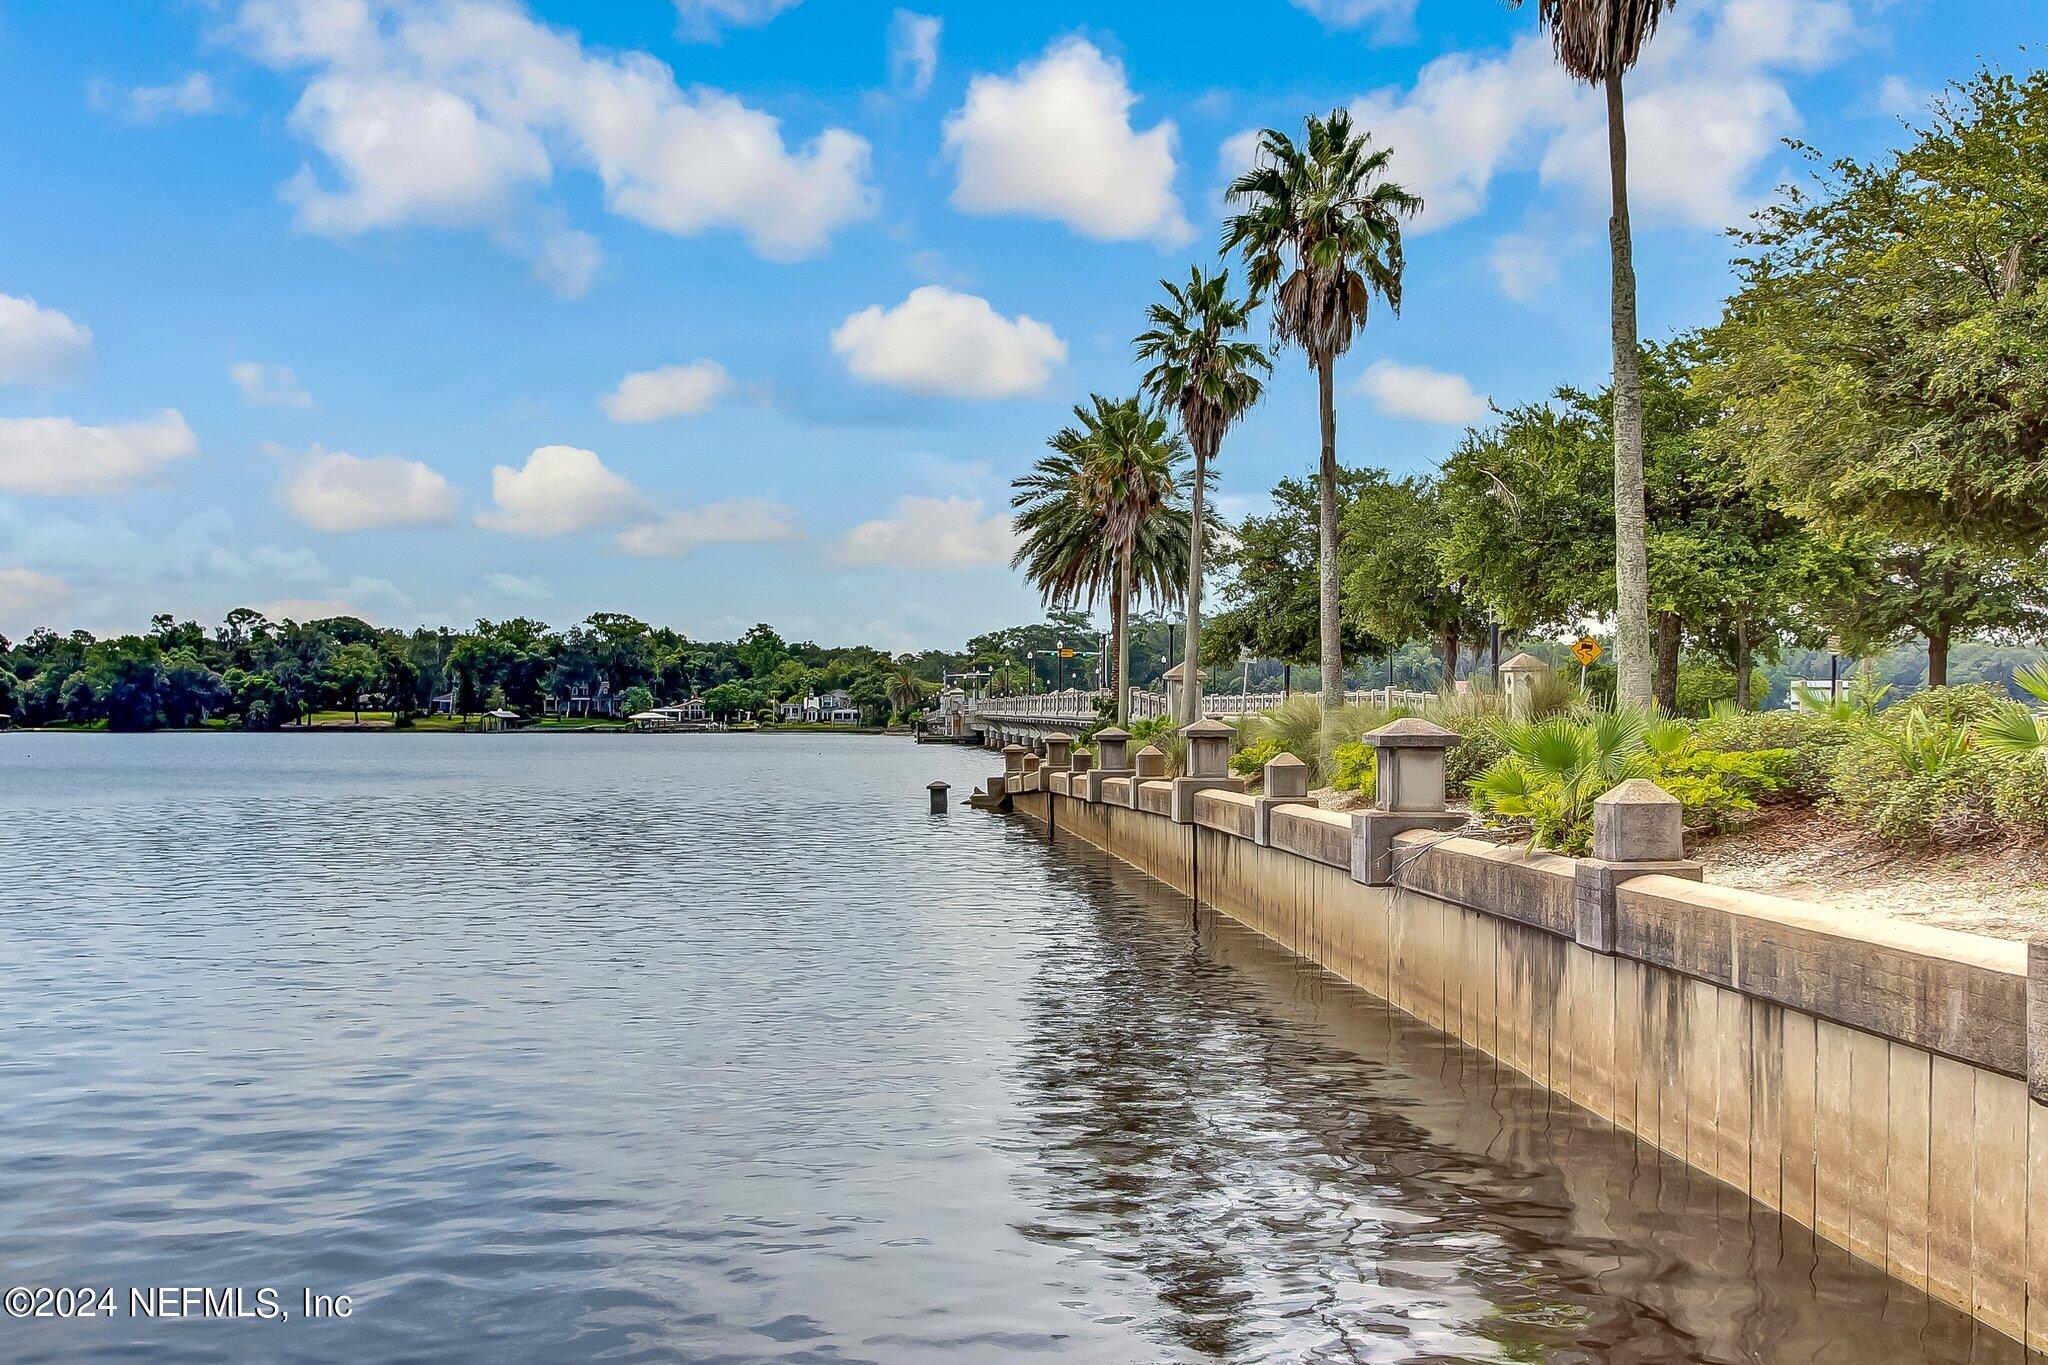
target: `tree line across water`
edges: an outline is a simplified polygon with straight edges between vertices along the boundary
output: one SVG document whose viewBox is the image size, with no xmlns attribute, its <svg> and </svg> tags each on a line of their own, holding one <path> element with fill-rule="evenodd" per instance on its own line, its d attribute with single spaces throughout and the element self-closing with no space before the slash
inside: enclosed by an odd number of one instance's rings
<svg viewBox="0 0 2048 1365">
<path fill-rule="evenodd" d="M 1334 706 L 1346 660 L 1395 656 L 1409 641 L 1430 641 L 1448 679 L 1477 637 L 1572 635 L 1592 623 L 1610 640 L 1611 692 L 1623 705 L 1678 709 L 1684 665 L 1725 668 L 1739 705 L 1754 705 L 1756 669 L 1813 650 L 1878 657 L 1909 641 L 1925 654 L 1919 682 L 1942 687 L 1959 641 L 2028 646 L 2048 633 L 2048 73 L 2017 77 L 1988 67 L 1940 96 L 1900 148 L 1868 160 L 1808 158 L 1810 172 L 1737 230 L 1739 286 L 1714 324 L 1650 345 L 1637 340 L 1622 162 L 1616 162 L 1615 368 L 1610 381 L 1493 412 L 1434 471 L 1403 475 L 1338 463 L 1332 369 L 1378 309 L 1400 309 L 1403 223 L 1421 203 L 1387 179 L 1388 153 L 1342 111 L 1309 120 L 1301 137 L 1266 129 L 1255 165 L 1231 185 L 1223 251 L 1244 268 L 1240 297 L 1224 264 L 1163 285 L 1134 349 L 1145 370 L 1135 397 L 1090 397 L 1015 488 L 1021 567 L 1051 605 L 1108 602 L 1120 636 L 1138 597 L 1185 609 L 1187 660 L 1225 666 L 1242 654 L 1319 666 L 1325 708 Z M 1270 509 L 1225 530 L 1203 504 L 1225 433 L 1261 400 L 1272 360 L 1248 334 L 1263 309 L 1276 348 L 1300 351 L 1318 379 L 1322 457 L 1309 477 L 1280 481 Z M 1608 87 L 1619 156 L 1620 76 L 1652 34 L 1663 0 L 1610 5 L 1563 0 L 1541 11 L 1572 74 Z M 1203 623 L 1204 542 L 1221 566 L 1224 612 Z M 1626 43 L 1589 43 L 1587 29 L 1630 14 Z"/>
</svg>

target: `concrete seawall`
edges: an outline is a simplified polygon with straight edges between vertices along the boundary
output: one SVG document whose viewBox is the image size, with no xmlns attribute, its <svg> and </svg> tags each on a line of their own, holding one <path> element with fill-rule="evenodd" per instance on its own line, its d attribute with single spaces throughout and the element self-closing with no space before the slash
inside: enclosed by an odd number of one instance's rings
<svg viewBox="0 0 2048 1365">
<path fill-rule="evenodd" d="M 1008 794 L 1014 813 L 1097 846 L 1239 921 L 1898 1277 L 2036 1349 L 2048 1349 L 2048 1104 L 2048 1084 L 2029 1098 L 2028 1071 L 2048 1078 L 2048 951 L 1653 874 L 1622 881 L 1614 896 L 1613 952 L 1596 951 L 1574 938 L 1575 859 L 1432 833 L 1395 837 L 1393 886 L 1354 880 L 1352 816 L 1303 805 L 1271 808 L 1268 843 L 1254 839 L 1258 798 L 1227 790 L 1196 793 L 1193 824 L 1173 822 L 1170 782 L 1109 779 L 1096 802 L 1070 793 L 1067 772 L 1034 772 Z"/>
</svg>

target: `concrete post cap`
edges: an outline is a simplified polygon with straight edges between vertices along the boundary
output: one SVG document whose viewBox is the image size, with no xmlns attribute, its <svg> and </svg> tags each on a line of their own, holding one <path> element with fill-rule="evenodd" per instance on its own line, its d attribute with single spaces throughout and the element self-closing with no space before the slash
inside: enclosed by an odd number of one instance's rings
<svg viewBox="0 0 2048 1365">
<path fill-rule="evenodd" d="M 1677 798 L 1648 779 L 1636 778 L 1621 783 L 1594 800 L 1594 858 L 1621 863 L 1681 860 L 1683 856 L 1683 807 Z"/>
<path fill-rule="evenodd" d="M 933 781 L 928 784 L 928 790 L 950 790 L 950 784 L 944 781 Z"/>
<path fill-rule="evenodd" d="M 1163 673 L 1163 679 L 1176 682 L 1183 681 L 1185 674 L 1185 663 L 1177 663 Z"/>
<path fill-rule="evenodd" d="M 1062 743 L 1070 745 L 1076 743 L 1075 736 L 1060 731 L 1046 736 L 1045 741 L 1048 745 Z"/>
<path fill-rule="evenodd" d="M 1179 732 L 1182 737 L 1190 739 L 1213 738 L 1229 738 L 1235 735 L 1235 729 L 1229 725 L 1212 717 L 1206 717 L 1182 728 Z"/>
<path fill-rule="evenodd" d="M 1459 733 L 1418 717 L 1408 717 L 1398 719 L 1365 734 L 1362 739 L 1375 748 L 1427 748 L 1448 749 L 1463 740 Z"/>
<path fill-rule="evenodd" d="M 1263 768 L 1265 792 L 1268 797 L 1305 797 L 1309 789 L 1308 765 L 1296 756 L 1283 752 L 1267 762 Z"/>
<path fill-rule="evenodd" d="M 1634 778 L 1624 781 L 1595 799 L 1596 810 L 1601 807 L 1634 806 L 1680 806 L 1679 799 L 1647 778 Z"/>
<path fill-rule="evenodd" d="M 1021 754 L 1027 752 L 1024 746 L 1012 743 L 1005 746 L 1002 752 L 1006 754 L 1015 753 Z"/>
<path fill-rule="evenodd" d="M 1155 745 L 1148 744 L 1138 751 L 1138 757 L 1144 757 L 1150 755 L 1165 758 L 1165 753 Z"/>
<path fill-rule="evenodd" d="M 1110 727 L 1097 732 L 1095 738 L 1099 741 L 1127 741 L 1132 737 L 1129 732 L 1117 727 Z"/>
<path fill-rule="evenodd" d="M 1548 672 L 1551 666 L 1543 660 L 1527 652 L 1518 654 L 1500 666 L 1500 671 L 1504 673 L 1529 674 Z"/>
</svg>

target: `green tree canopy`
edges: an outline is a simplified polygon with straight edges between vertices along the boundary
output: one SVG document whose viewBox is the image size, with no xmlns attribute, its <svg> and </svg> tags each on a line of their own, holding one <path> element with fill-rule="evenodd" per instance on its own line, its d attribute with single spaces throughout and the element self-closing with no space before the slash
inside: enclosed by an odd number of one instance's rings
<svg viewBox="0 0 2048 1365">
<path fill-rule="evenodd" d="M 1709 337 L 1708 392 L 1728 413 L 1719 430 L 1759 479 L 1777 486 L 1790 508 L 1836 531 L 1877 530 L 1903 541 L 2030 556 L 2048 540 L 2048 297 L 2043 281 L 2048 245 L 2048 71 L 2020 77 L 1986 71 L 1951 89 L 1907 147 L 1866 161 L 1845 158 L 1816 169 L 1812 187 L 1789 189 L 1744 232 L 1743 286 Z"/>
</svg>

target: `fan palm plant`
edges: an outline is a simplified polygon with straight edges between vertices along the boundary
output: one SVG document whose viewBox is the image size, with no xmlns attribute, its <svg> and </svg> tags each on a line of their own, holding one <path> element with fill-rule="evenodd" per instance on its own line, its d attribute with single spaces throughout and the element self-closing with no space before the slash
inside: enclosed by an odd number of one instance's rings
<svg viewBox="0 0 2048 1365">
<path fill-rule="evenodd" d="M 1649 706 L 1652 700 L 1647 540 L 1643 463 L 1643 405 L 1638 346 L 1636 286 L 1627 193 L 1627 161 L 1622 76 L 1635 65 L 1661 17 L 1676 0 L 1537 0 L 1539 22 L 1549 30 L 1558 60 L 1572 78 L 1605 89 L 1612 207 L 1610 222 L 1614 464 L 1613 468 L 1617 602 L 1617 699 L 1624 706 Z"/>
<path fill-rule="evenodd" d="M 1191 491 L 1191 536 L 1185 601 L 1186 625 L 1180 722 L 1191 723 L 1201 715 L 1199 659 L 1206 489 L 1211 466 L 1226 431 L 1259 401 L 1271 362 L 1257 344 L 1235 337 L 1248 325 L 1250 304 L 1230 296 L 1228 270 L 1210 274 L 1193 267 L 1184 287 L 1161 279 L 1166 298 L 1148 308 L 1149 329 L 1134 340 L 1138 358 L 1154 362 L 1142 381 L 1145 391 L 1161 408 L 1174 411 L 1195 459 Z"/>
<path fill-rule="evenodd" d="M 1272 295 L 1274 332 L 1280 343 L 1300 346 L 1317 376 L 1321 419 L 1319 623 L 1323 705 L 1333 712 L 1343 701 L 1333 366 L 1365 323 L 1375 295 L 1399 314 L 1403 265 L 1401 222 L 1422 209 L 1421 199 L 1384 177 L 1391 153 L 1354 129 L 1349 114 L 1340 108 L 1324 118 L 1309 117 L 1301 145 L 1273 128 L 1260 133 L 1256 163 L 1231 183 L 1226 197 L 1241 210 L 1225 223 L 1224 248 L 1242 253 L 1254 301 Z"/>
<path fill-rule="evenodd" d="M 1023 568 L 1048 605 L 1093 607 L 1103 596 L 1110 600 L 1114 635 L 1117 724 L 1129 721 L 1129 610 L 1132 598 L 1142 592 L 1169 603 L 1182 586 L 1190 551 L 1190 512 L 1180 498 L 1187 447 L 1169 432 L 1164 418 L 1148 413 L 1136 397 L 1114 400 L 1097 395 L 1075 409 L 1076 424 L 1062 429 L 1048 442 L 1052 450 L 1012 484 L 1019 544 L 1012 565 Z"/>
<path fill-rule="evenodd" d="M 2007 701 L 1998 705 L 1991 714 L 1974 725 L 1975 746 L 1989 753 L 2006 756 L 2048 755 L 2048 723 L 2033 709 L 2019 702 Z M 2048 664 L 2016 670 L 2013 681 L 2044 706 L 2048 706 Z"/>
<path fill-rule="evenodd" d="M 1560 716 L 1537 721 L 1507 723 L 1496 734 L 1507 754 L 1473 781 L 1470 790 L 1475 807 L 1496 816 L 1528 820 L 1532 830 L 1531 847 L 1542 846 L 1582 854 L 1591 843 L 1594 800 L 1619 782 L 1648 774 L 1653 739 L 1661 750 L 1684 731 L 1652 726 L 1645 711 L 1613 711 L 1579 722 Z"/>
</svg>

